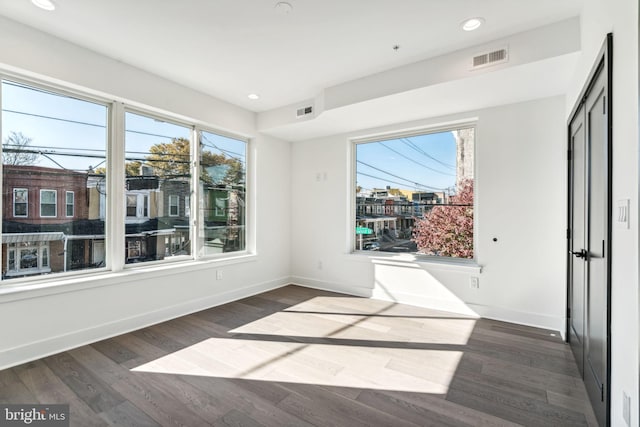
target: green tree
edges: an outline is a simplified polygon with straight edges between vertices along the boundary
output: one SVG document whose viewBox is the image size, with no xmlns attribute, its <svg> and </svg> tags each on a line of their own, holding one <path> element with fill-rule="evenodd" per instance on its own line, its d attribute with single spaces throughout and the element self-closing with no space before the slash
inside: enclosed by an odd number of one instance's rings
<svg viewBox="0 0 640 427">
<path fill-rule="evenodd" d="M 191 172 L 190 149 L 190 141 L 184 138 L 175 138 L 170 142 L 156 144 L 150 147 L 149 152 L 144 161 L 131 161 L 125 163 L 126 176 L 139 176 L 141 165 L 152 167 L 154 175 L 165 177 L 172 177 L 189 176 Z M 244 166 L 240 160 L 221 154 L 216 154 L 209 151 L 203 151 L 200 158 L 201 172 L 201 180 L 205 183 L 212 185 L 218 184 L 229 185 L 236 185 L 244 181 Z M 228 166 L 221 182 L 214 182 L 213 178 L 207 173 L 207 168 L 222 165 Z M 95 170 L 95 174 L 105 174 L 106 170 L 103 166 Z"/>
<path fill-rule="evenodd" d="M 125 172 L 126 176 L 136 176 L 140 175 L 140 168 L 142 164 L 140 161 L 125 162 Z M 99 167 L 94 170 L 94 173 L 100 175 L 106 175 L 106 167 Z"/>
</svg>

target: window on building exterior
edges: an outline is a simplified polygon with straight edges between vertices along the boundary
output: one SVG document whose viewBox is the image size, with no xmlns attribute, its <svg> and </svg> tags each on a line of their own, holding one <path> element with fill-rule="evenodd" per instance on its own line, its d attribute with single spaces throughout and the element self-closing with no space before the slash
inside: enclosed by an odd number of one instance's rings
<svg viewBox="0 0 640 427">
<path fill-rule="evenodd" d="M 474 255 L 473 215 L 474 211 L 474 150 L 475 128 L 467 126 L 444 131 L 406 134 L 378 140 L 359 142 L 355 144 L 356 164 L 355 215 L 355 249 L 366 251 L 405 252 L 430 256 L 472 259 Z"/>
<path fill-rule="evenodd" d="M 72 217 L 74 216 L 74 212 L 75 196 L 73 191 L 67 191 L 65 194 L 66 203 L 65 208 L 66 216 L 68 217 Z"/>
<path fill-rule="evenodd" d="M 246 250 L 246 162 L 247 142 L 205 131 L 201 131 L 200 136 L 200 181 L 199 190 L 201 200 L 201 237 L 198 243 L 200 255 L 209 255 Z"/>
<path fill-rule="evenodd" d="M 49 242 L 43 241 L 32 241 L 28 242 L 14 243 L 7 244 L 7 256 L 6 267 L 4 273 L 5 278 L 25 276 L 27 275 L 48 273 L 51 272 L 49 261 Z"/>
<path fill-rule="evenodd" d="M 191 135 L 192 131 L 190 127 L 131 112 L 125 112 L 125 177 L 127 192 L 127 219 L 134 217 L 145 220 L 126 224 L 126 237 L 128 241 L 133 238 L 137 238 L 128 249 L 129 255 L 135 252 L 136 256 L 127 256 L 127 262 L 141 262 L 167 260 L 177 257 L 191 254 L 189 217 L 180 213 L 177 200 L 191 194 Z M 177 246 L 174 242 L 184 242 Z"/>
<path fill-rule="evenodd" d="M 142 191 L 132 192 L 127 193 L 126 198 L 126 212 L 127 220 L 139 219 L 142 220 L 149 218 L 149 206 L 150 194 L 146 192 Z"/>
<path fill-rule="evenodd" d="M 169 216 L 178 216 L 179 212 L 179 195 L 175 195 L 171 194 L 173 195 L 169 195 Z"/>
<path fill-rule="evenodd" d="M 28 189 L 22 188 L 18 189 L 17 188 L 13 190 L 13 217 L 28 217 Z"/>
<path fill-rule="evenodd" d="M 104 264 L 104 251 L 98 260 L 89 250 L 72 256 L 67 249 L 71 242 L 91 239 L 105 243 L 105 211 L 100 197 L 105 195 L 107 130 L 109 107 L 94 101 L 15 81 L 3 79 L 1 83 L 2 125 L 2 187 L 14 189 L 4 193 L 2 220 L 3 269 L 2 277 L 6 279 L 33 275 L 62 273 L 77 269 L 92 269 Z"/>
<path fill-rule="evenodd" d="M 54 190 L 40 190 L 40 217 L 57 217 L 57 192 Z"/>
</svg>

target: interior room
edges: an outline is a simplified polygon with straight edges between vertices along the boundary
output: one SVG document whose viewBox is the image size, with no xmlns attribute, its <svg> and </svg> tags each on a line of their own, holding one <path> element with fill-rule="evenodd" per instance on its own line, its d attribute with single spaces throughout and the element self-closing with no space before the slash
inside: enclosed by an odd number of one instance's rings
<svg viewBox="0 0 640 427">
<path fill-rule="evenodd" d="M 2 275 L 0 291 L 0 404 L 25 416 L 27 405 L 68 405 L 70 425 L 424 425 L 638 425 L 640 413 L 638 251 L 639 7 L 631 0 L 448 1 L 218 0 L 152 1 L 0 0 L 0 93 L 2 148 Z M 430 249 L 420 229 L 444 205 L 468 214 L 466 250 Z M 462 203 L 463 186 L 472 183 L 471 201 Z M 376 148 L 387 154 L 367 157 Z"/>
</svg>

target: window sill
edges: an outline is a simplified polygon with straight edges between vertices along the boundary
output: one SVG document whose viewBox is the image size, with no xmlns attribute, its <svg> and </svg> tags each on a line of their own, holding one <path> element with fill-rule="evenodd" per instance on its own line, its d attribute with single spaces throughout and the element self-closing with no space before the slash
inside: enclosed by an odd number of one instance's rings
<svg viewBox="0 0 640 427">
<path fill-rule="evenodd" d="M 405 266 L 408 264 L 416 264 L 422 267 L 432 270 L 439 270 L 465 272 L 480 274 L 483 267 L 474 260 L 454 258 L 444 258 L 405 253 L 389 253 L 374 251 L 357 251 L 345 255 L 347 259 L 351 261 L 379 264 Z"/>
<path fill-rule="evenodd" d="M 136 282 L 142 279 L 151 279 L 220 267 L 257 261 L 257 254 L 243 253 L 236 256 L 220 258 L 197 260 L 180 261 L 149 265 L 140 265 L 117 272 L 105 270 L 88 273 L 84 273 L 44 278 L 36 281 L 4 282 L 0 285 L 0 304 L 15 301 L 84 290 L 106 286 L 121 285 L 130 282 Z"/>
<path fill-rule="evenodd" d="M 15 270 L 6 271 L 5 276 L 8 277 L 26 277 L 36 275 L 47 274 L 51 272 L 50 268 L 46 267 L 46 268 L 35 269 Z"/>
</svg>

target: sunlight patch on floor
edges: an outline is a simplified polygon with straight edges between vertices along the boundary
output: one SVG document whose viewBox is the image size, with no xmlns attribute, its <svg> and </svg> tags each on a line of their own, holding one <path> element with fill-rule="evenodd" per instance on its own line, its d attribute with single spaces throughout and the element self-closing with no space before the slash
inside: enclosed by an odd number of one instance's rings
<svg viewBox="0 0 640 427">
<path fill-rule="evenodd" d="M 353 340 L 370 340 L 386 342 L 409 342 L 416 343 L 466 345 L 477 319 L 454 314 L 435 311 L 382 301 L 345 298 L 317 297 L 283 311 L 274 313 L 229 331 L 235 334 L 259 334 L 296 337 L 314 337 Z"/>
<path fill-rule="evenodd" d="M 463 354 L 459 351 L 430 350 L 301 343 L 220 338 L 211 338 L 132 369 L 136 372 L 141 372 L 283 382 L 426 393 L 445 394 Z"/>
</svg>

